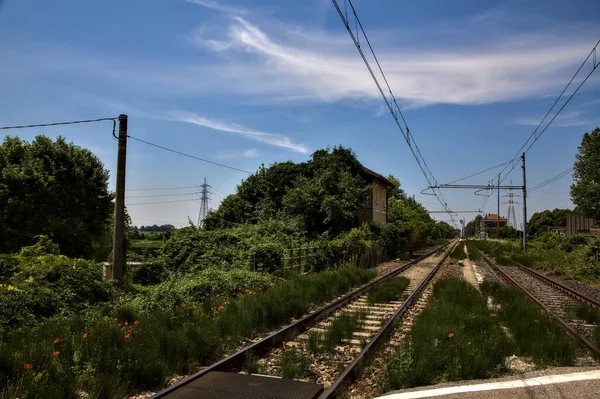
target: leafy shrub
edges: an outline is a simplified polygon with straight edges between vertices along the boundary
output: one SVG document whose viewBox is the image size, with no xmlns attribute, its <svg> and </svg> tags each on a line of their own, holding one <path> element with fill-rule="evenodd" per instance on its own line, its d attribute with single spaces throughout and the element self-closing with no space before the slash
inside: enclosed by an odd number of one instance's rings
<svg viewBox="0 0 600 399">
<path fill-rule="evenodd" d="M 138 265 L 130 266 L 132 270 L 132 278 L 133 282 L 138 284 L 145 285 L 150 285 L 157 284 L 163 281 L 168 276 L 168 272 L 163 262 L 159 261 L 153 261 L 149 262 L 144 262 Z"/>
<path fill-rule="evenodd" d="M 272 243 L 263 244 L 254 248 L 249 258 L 249 267 L 255 271 L 259 271 L 273 273 L 280 271 L 283 266 L 283 258 L 282 254 L 283 250 L 281 246 Z"/>
<path fill-rule="evenodd" d="M 7 327 L 13 327 L 21 323 L 33 321 L 52 316 L 60 312 L 77 311 L 108 300 L 114 297 L 114 290 L 112 284 L 103 280 L 101 265 L 94 262 L 78 259 L 71 259 L 61 255 L 36 256 L 18 257 L 19 263 L 17 267 L 18 272 L 8 279 L 6 285 L 0 285 L 0 297 L 4 300 L 0 301 L 0 326 Z"/>
<path fill-rule="evenodd" d="M 15 255 L 9 254 L 0 254 L 0 282 L 1 282 L 11 277 L 18 271 L 19 257 Z"/>
<path fill-rule="evenodd" d="M 41 256 L 50 254 L 55 255 L 59 255 L 60 251 L 58 244 L 52 242 L 48 236 L 42 235 L 37 237 L 38 241 L 35 245 L 23 247 L 20 251 L 19 255 L 23 257 L 34 256 Z"/>
</svg>

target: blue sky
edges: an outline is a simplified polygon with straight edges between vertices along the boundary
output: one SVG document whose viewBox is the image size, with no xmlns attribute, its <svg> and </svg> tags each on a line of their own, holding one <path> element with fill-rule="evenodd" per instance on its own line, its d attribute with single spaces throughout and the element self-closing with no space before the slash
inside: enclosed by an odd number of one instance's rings
<svg viewBox="0 0 600 399">
<path fill-rule="evenodd" d="M 26 124 L 105 117 L 128 113 L 130 135 L 213 161 L 252 171 L 260 165 L 286 160 L 305 161 L 315 149 L 341 144 L 352 148 L 364 165 L 381 173 L 398 176 L 404 189 L 432 210 L 442 209 L 433 197 L 419 194 L 428 185 L 388 112 L 330 0 L 285 1 L 131 0 L 93 2 L 76 0 L 0 0 L 0 125 Z M 422 153 L 439 183 L 445 183 L 512 159 L 600 36 L 600 5 L 596 0 L 560 1 L 432 1 L 404 2 L 376 0 L 355 0 L 355 6 Z M 191 194 L 166 197 L 146 196 L 191 193 L 198 190 L 133 191 L 140 188 L 187 187 L 201 184 L 205 176 L 214 189 L 212 208 L 247 175 L 173 154 L 130 140 L 127 165 L 128 208 L 135 224 L 186 224 L 188 216 L 196 221 L 199 205 Z M 593 75 L 528 154 L 528 183 L 533 186 L 571 167 L 582 134 L 600 125 L 600 75 Z M 114 188 L 117 143 L 111 136 L 111 122 L 95 124 L 13 131 L 9 133 L 31 140 L 36 135 L 62 136 L 97 153 L 109 170 Z M 571 179 L 567 177 L 532 193 L 528 200 L 529 214 L 548 208 L 572 207 L 568 191 Z M 467 190 L 444 192 L 449 207 L 457 211 L 479 209 L 483 200 Z M 493 170 L 464 183 L 483 184 L 494 177 Z M 496 212 L 496 200 L 490 198 L 484 212 Z M 521 184 L 519 167 L 511 177 L 514 184 Z M 187 200 L 191 201 L 141 205 L 132 204 Z M 459 214 L 469 221 L 476 214 Z M 449 217 L 437 214 L 436 219 L 445 220 Z"/>
</svg>

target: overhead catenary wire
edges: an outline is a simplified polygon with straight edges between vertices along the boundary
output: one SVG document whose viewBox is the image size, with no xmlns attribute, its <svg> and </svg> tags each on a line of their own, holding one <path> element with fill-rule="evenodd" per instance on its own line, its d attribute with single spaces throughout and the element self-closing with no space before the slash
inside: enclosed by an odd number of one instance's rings
<svg viewBox="0 0 600 399">
<path fill-rule="evenodd" d="M 530 193 L 556 181 L 570 174 L 574 169 L 573 167 L 570 168 L 549 179 L 527 190 Z"/>
<path fill-rule="evenodd" d="M 336 0 L 332 0 L 335 7 L 371 76 L 403 136 L 429 185 L 430 186 L 437 186 L 437 181 L 422 154 L 414 138 L 411 134 L 407 123 L 393 93 L 377 57 L 353 5 L 351 0 L 344 0 L 344 10 L 343 12 Z M 359 27 L 366 42 L 372 56 L 382 77 L 389 94 L 389 100 L 383 89 L 363 51 L 360 42 L 360 38 Z M 441 190 L 433 188 L 433 193 L 446 212 L 452 217 L 452 212 L 443 197 Z M 354 17 L 354 28 L 357 30 L 355 34 L 348 20 L 347 4 L 349 5 Z M 400 118 L 404 125 L 404 128 L 400 122 Z"/>
<path fill-rule="evenodd" d="M 157 144 L 141 139 L 128 135 L 128 138 L 141 142 L 148 145 L 152 146 L 174 153 L 193 159 L 233 170 L 249 174 L 252 174 L 252 172 L 231 166 L 219 163 L 205 159 L 173 149 Z"/>
<path fill-rule="evenodd" d="M 455 180 L 451 182 L 447 183 L 448 185 L 468 179 L 484 173 L 494 169 L 505 165 L 511 162 L 512 161 L 507 161 L 502 163 L 484 170 L 459 179 Z"/>
<path fill-rule="evenodd" d="M 503 182 L 518 165 L 517 161 L 520 159 L 522 152 L 527 153 L 548 128 L 570 101 L 586 82 L 600 64 L 600 60 L 597 56 L 597 49 L 600 44 L 600 38 L 594 46 L 565 87 L 554 102 L 546 114 L 525 142 L 510 161 L 511 167 L 508 173 L 504 174 Z M 539 133 L 538 131 L 546 119 L 563 96 L 569 87 L 574 81 L 591 57 L 592 61 L 592 68 L 589 72 L 573 92 Z M 501 174 L 507 169 L 508 165 L 502 169 Z"/>
</svg>

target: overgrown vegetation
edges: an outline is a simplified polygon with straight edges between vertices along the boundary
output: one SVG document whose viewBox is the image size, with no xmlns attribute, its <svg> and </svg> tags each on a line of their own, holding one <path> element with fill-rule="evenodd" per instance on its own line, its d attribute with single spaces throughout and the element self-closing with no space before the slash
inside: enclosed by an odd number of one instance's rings
<svg viewBox="0 0 600 399">
<path fill-rule="evenodd" d="M 537 365 L 546 365 L 563 366 L 572 365 L 575 355 L 573 342 L 567 335 L 562 326 L 555 322 L 550 315 L 540 310 L 519 288 L 511 286 L 503 286 L 497 283 L 484 282 L 480 287 L 484 295 L 493 296 L 494 302 L 500 305 L 497 314 L 504 325 L 509 328 L 516 345 L 517 355 L 531 357 Z"/>
<path fill-rule="evenodd" d="M 152 294 L 134 297 L 132 301 L 117 302 L 80 315 L 50 318 L 38 327 L 5 331 L 0 346 L 0 363 L 3 371 L 0 375 L 0 392 L 2 397 L 21 397 L 26 393 L 32 396 L 71 397 L 74 391 L 85 391 L 92 397 L 121 397 L 133 389 L 150 389 L 162 386 L 170 375 L 177 373 L 188 373 L 199 365 L 215 359 L 222 350 L 235 345 L 244 337 L 273 328 L 300 316 L 310 308 L 374 277 L 376 271 L 344 267 L 339 269 L 272 283 L 268 290 L 263 284 L 231 295 L 225 286 L 214 287 L 218 292 L 182 289 L 178 291 L 155 290 Z M 190 302 L 181 302 L 183 295 L 189 295 Z"/>
<path fill-rule="evenodd" d="M 311 363 L 310 355 L 295 348 L 286 348 L 279 359 L 279 365 L 283 378 L 291 379 L 305 377 L 308 373 L 310 369 Z"/>
<path fill-rule="evenodd" d="M 529 242 L 527 253 L 523 253 L 521 247 L 517 241 L 474 241 L 475 245 L 489 255 L 495 257 L 497 263 L 504 265 L 512 265 L 516 262 L 523 265 L 539 269 L 568 278 L 591 282 L 597 282 L 600 278 L 600 240 L 596 239 L 588 241 L 585 237 L 577 236 L 565 237 L 559 234 L 549 233 L 544 233 L 534 240 Z"/>
<path fill-rule="evenodd" d="M 504 367 L 504 358 L 511 353 L 513 345 L 505 334 L 487 306 L 485 297 L 471 285 L 463 280 L 452 278 L 439 281 L 434 286 L 433 295 L 429 304 L 417 318 L 409 336 L 397 349 L 396 353 L 386 365 L 384 371 L 384 390 L 398 389 L 431 384 L 439 382 L 465 379 L 486 378 L 500 373 Z"/>
<path fill-rule="evenodd" d="M 472 240 L 466 240 L 468 256 L 469 260 L 474 261 L 479 261 L 481 258 L 480 254 Z"/>
<path fill-rule="evenodd" d="M 463 242 L 459 242 L 455 247 L 449 256 L 453 259 L 458 260 L 462 260 L 466 258 L 467 258 L 467 256 L 464 250 L 464 244 Z"/>
<path fill-rule="evenodd" d="M 361 327 L 367 313 L 361 311 L 357 311 L 353 312 L 344 312 L 333 318 L 331 323 L 324 334 L 313 332 L 309 333 L 308 342 L 308 348 L 311 353 L 316 354 L 327 351 L 330 352 L 334 350 L 336 346 L 345 340 L 353 339 L 353 333 Z"/>
<path fill-rule="evenodd" d="M 408 278 L 402 276 L 398 277 L 395 277 L 375 286 L 369 290 L 367 300 L 369 304 L 384 303 L 401 298 L 404 291 L 408 286 L 410 282 Z"/>
</svg>

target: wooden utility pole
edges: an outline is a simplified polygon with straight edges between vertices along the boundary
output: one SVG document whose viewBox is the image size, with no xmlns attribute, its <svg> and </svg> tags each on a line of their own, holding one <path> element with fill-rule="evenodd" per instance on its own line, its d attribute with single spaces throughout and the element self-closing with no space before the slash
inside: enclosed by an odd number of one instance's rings
<svg viewBox="0 0 600 399">
<path fill-rule="evenodd" d="M 124 243 L 125 235 L 124 229 L 125 209 L 126 158 L 127 146 L 127 125 L 128 119 L 127 115 L 121 114 L 119 117 L 118 154 L 117 165 L 116 188 L 115 209 L 114 229 L 112 273 L 113 277 L 119 286 L 123 286 L 123 281 L 125 265 L 125 247 Z"/>
<path fill-rule="evenodd" d="M 526 199 L 527 195 L 526 182 L 526 172 L 525 157 L 525 153 L 522 153 L 522 168 L 523 188 L 522 186 L 523 192 L 523 248 L 523 252 L 527 252 L 527 203 Z"/>
</svg>

